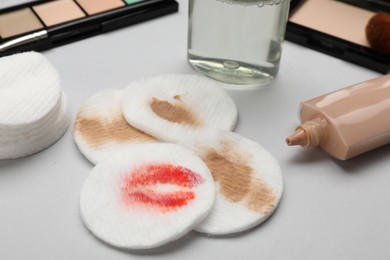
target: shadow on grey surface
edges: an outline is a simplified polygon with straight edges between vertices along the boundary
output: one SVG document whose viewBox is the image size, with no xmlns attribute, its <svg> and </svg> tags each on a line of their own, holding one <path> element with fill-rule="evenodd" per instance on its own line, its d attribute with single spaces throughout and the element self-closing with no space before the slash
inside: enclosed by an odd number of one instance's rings
<svg viewBox="0 0 390 260">
<path fill-rule="evenodd" d="M 347 173 L 352 173 L 365 172 L 366 169 L 374 165 L 383 161 L 389 161 L 390 155 L 390 144 L 388 144 L 350 159 L 344 161 L 336 159 L 319 148 L 309 149 L 303 149 L 297 150 L 293 156 L 290 160 L 291 163 L 296 164 L 312 164 L 327 161 L 332 161 L 341 168 Z"/>
</svg>

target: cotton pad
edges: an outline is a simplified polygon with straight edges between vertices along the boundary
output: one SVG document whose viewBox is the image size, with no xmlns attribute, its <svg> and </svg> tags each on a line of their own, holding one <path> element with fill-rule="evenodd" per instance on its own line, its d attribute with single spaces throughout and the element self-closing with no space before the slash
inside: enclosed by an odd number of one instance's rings
<svg viewBox="0 0 390 260">
<path fill-rule="evenodd" d="M 201 76 L 193 75 L 183 75 L 167 74 L 136 81 L 131 83 L 126 87 L 122 101 L 123 112 L 126 119 L 133 126 L 162 140 L 172 142 L 176 142 L 182 139 L 189 138 L 204 132 L 212 131 L 220 129 L 225 130 L 232 130 L 236 124 L 237 118 L 237 108 L 234 102 L 217 83 Z"/>
<path fill-rule="evenodd" d="M 29 155 L 35 153 L 44 149 L 56 142 L 65 132 L 69 123 L 70 115 L 66 98 L 61 86 L 59 76 L 56 70 L 44 56 L 35 52 L 27 52 L 19 54 L 11 55 L 0 59 L 0 159 L 13 159 Z"/>
<path fill-rule="evenodd" d="M 0 129 L 3 128 L 21 127 L 25 126 L 29 127 L 35 123 L 40 123 L 53 109 L 60 99 L 62 91 L 59 75 L 55 69 L 43 55 L 35 52 L 28 52 L 4 57 L 0 59 Z"/>
<path fill-rule="evenodd" d="M 131 126 L 125 119 L 122 113 L 121 104 L 123 89 L 105 89 L 88 98 L 81 106 L 78 113 L 74 127 L 74 139 L 79 149 L 89 161 L 95 164 L 103 159 L 110 153 L 125 146 L 133 144 L 158 142 L 155 138 Z"/>
<path fill-rule="evenodd" d="M 203 161 L 191 151 L 181 146 L 173 144 L 155 143 L 129 146 L 113 153 L 95 166 L 83 185 L 80 197 L 80 206 L 81 216 L 87 228 L 97 237 L 113 246 L 128 249 L 145 249 L 157 247 L 179 238 L 194 228 L 211 211 L 215 198 L 215 185 L 209 170 Z"/>
<path fill-rule="evenodd" d="M 257 143 L 232 132 L 221 131 L 220 133 L 211 134 L 203 137 L 197 140 L 190 140 L 180 143 L 196 152 L 205 162 L 211 171 L 217 187 L 217 195 L 215 205 L 209 216 L 194 229 L 197 231 L 214 235 L 223 235 L 245 231 L 259 224 L 268 218 L 275 210 L 281 198 L 283 189 L 283 183 L 281 170 L 277 162 L 272 155 Z"/>
<path fill-rule="evenodd" d="M 45 149 L 53 144 L 61 138 L 68 128 L 70 120 L 70 113 L 66 96 L 63 93 L 60 104 L 53 115 L 40 127 L 28 135 L 24 134 L 20 134 L 14 138 L 2 138 L 6 140 L 2 142 L 0 141 L 0 159 L 14 159 L 30 155 L 36 153 Z"/>
</svg>

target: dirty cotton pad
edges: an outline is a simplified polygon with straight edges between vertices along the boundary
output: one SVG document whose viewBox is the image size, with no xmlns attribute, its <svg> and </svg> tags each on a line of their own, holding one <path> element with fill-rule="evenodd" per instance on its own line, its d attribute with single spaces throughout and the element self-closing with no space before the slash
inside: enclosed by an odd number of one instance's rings
<svg viewBox="0 0 390 260">
<path fill-rule="evenodd" d="M 217 196 L 214 208 L 208 217 L 194 229 L 197 231 L 214 235 L 223 235 L 245 231 L 259 224 L 268 218 L 275 210 L 281 198 L 283 187 L 282 173 L 278 164 L 272 155 L 257 143 L 241 136 L 235 133 L 221 131 L 221 132 L 203 137 L 197 140 L 190 140 L 182 144 L 195 151 L 205 162 L 208 166 L 214 178 L 217 188 Z"/>
<path fill-rule="evenodd" d="M 193 75 L 168 74 L 153 77 L 133 82 L 126 87 L 122 102 L 124 116 L 129 123 L 137 128 L 162 140 L 172 142 L 176 142 L 184 138 L 191 137 L 200 133 L 216 129 L 229 130 L 233 129 L 237 120 L 237 108 L 234 102 L 217 83 L 201 76 Z"/>
<path fill-rule="evenodd" d="M 200 221 L 204 219 L 211 209 L 215 199 L 215 185 L 209 170 L 202 160 L 186 148 L 173 144 L 156 143 L 130 146 L 114 153 L 96 165 L 82 187 L 80 202 L 81 216 L 87 228 L 95 235 L 102 240 L 113 246 L 128 249 L 145 249 L 157 247 L 179 238 L 194 228 Z"/>
<path fill-rule="evenodd" d="M 75 122 L 73 135 L 75 142 L 82 153 L 88 160 L 95 164 L 103 159 L 110 153 L 125 146 L 133 144 L 158 142 L 155 138 L 131 126 L 125 119 L 122 113 L 121 106 L 121 102 L 123 91 L 122 89 L 106 89 L 97 93 L 90 97 L 81 105 Z"/>
</svg>

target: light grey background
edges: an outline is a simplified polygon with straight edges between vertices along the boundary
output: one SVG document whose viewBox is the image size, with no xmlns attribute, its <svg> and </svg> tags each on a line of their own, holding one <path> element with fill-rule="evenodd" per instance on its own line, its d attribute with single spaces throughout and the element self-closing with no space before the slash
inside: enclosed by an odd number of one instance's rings
<svg viewBox="0 0 390 260">
<path fill-rule="evenodd" d="M 277 158 L 283 171 L 285 183 L 285 190 L 280 206 L 272 217 L 261 226 L 243 234 L 226 238 L 212 238 L 192 232 L 178 241 L 160 249 L 147 252 L 125 252 L 108 246 L 91 235 L 83 225 L 79 216 L 78 201 L 81 187 L 93 166 L 78 152 L 72 138 L 72 127 L 56 144 L 40 153 L 21 159 L 0 162 L 0 260 L 32 259 L 37 260 L 84 259 L 104 260 L 137 259 L 353 259 L 390 259 L 390 145 L 386 146 L 346 162 L 341 162 L 333 159 L 320 150 L 306 151 L 298 147 L 287 147 L 284 141 L 298 123 L 297 112 L 299 102 L 355 83 L 376 77 L 380 74 L 285 41 L 280 74 L 277 80 L 266 89 L 254 91 L 228 91 L 239 107 L 239 119 L 236 132 L 261 144 Z M 43 53 L 57 69 L 61 76 L 64 90 L 68 96 L 72 112 L 72 126 L 80 104 L 90 96 L 103 89 L 115 87 L 121 88 L 131 81 L 164 73 L 194 73 L 186 61 L 187 9 L 188 2 L 183 0 L 178 13 L 47 51 Z M 2 0 L 1 6 L 19 3 L 24 1 Z"/>
</svg>

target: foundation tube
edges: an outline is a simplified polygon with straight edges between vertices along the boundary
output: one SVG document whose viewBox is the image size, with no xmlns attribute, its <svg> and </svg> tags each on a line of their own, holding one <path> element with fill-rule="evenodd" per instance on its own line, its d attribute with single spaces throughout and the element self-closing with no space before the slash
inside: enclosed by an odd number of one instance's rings
<svg viewBox="0 0 390 260">
<path fill-rule="evenodd" d="M 300 145 L 305 148 L 316 147 L 320 147 L 332 156 L 341 160 L 346 160 L 383 145 L 390 143 L 390 75 L 386 75 L 381 77 L 350 86 L 303 102 L 300 105 L 299 113 L 301 124 L 291 136 L 286 139 L 287 145 Z"/>
</svg>

